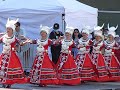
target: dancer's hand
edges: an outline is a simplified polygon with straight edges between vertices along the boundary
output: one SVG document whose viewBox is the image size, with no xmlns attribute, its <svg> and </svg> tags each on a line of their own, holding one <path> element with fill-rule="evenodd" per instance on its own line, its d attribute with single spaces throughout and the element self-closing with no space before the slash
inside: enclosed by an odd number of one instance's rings
<svg viewBox="0 0 120 90">
<path fill-rule="evenodd" d="M 32 40 L 30 39 L 28 39 L 24 42 L 27 43 L 32 43 Z"/>
</svg>

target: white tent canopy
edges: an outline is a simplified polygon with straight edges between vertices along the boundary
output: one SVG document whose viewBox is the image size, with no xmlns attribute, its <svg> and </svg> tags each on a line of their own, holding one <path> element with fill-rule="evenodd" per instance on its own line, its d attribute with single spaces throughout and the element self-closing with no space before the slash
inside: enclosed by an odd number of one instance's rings
<svg viewBox="0 0 120 90">
<path fill-rule="evenodd" d="M 54 11 L 63 13 L 64 11 L 63 10 L 63 6 L 58 3 L 58 2 L 54 0 L 54 4 L 53 2 L 50 1 L 52 0 L 42 0 L 44 1 L 36 0 L 29 0 L 31 1 L 27 0 L 19 0 L 21 1 L 15 0 L 4 0 L 6 1 L 2 1 L 0 4 L 0 9 L 4 11 L 7 11 L 19 9 L 25 9 L 38 10 L 49 11 L 47 12 L 51 11 L 56 12 Z"/>
<path fill-rule="evenodd" d="M 81 30 L 83 26 L 88 25 L 92 27 L 95 27 L 93 26 L 97 25 L 98 9 L 96 8 L 94 8 L 90 6 L 86 5 L 75 0 L 58 0 L 65 9 L 65 20 L 67 24 L 74 27 L 79 29 L 80 30 Z"/>
<path fill-rule="evenodd" d="M 27 33 L 26 32 L 27 37 L 33 38 L 34 39 L 39 37 L 39 28 L 40 24 L 45 25 L 49 25 L 47 26 L 52 27 L 55 22 L 59 23 L 61 27 L 61 31 L 62 29 L 62 14 L 64 14 L 64 9 L 62 5 L 60 4 L 55 0 L 51 1 L 53 0 L 8 0 L 0 2 L 0 32 L 6 31 L 5 30 L 5 26 L 8 16 L 11 19 L 19 18 L 21 23 L 22 27 L 23 28 L 25 29 Z M 35 34 L 35 36 L 32 35 Z"/>
</svg>

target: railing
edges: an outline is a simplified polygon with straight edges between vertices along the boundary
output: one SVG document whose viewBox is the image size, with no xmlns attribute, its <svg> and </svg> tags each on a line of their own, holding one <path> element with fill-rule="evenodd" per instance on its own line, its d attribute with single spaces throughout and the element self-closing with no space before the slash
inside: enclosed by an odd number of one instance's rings
<svg viewBox="0 0 120 90">
<path fill-rule="evenodd" d="M 31 69 L 34 59 L 35 54 L 34 51 L 35 53 L 34 47 L 35 49 L 35 45 L 27 43 L 28 44 L 23 45 L 25 46 L 20 46 L 18 51 L 18 55 L 21 61 L 23 67 L 25 71 L 29 71 Z"/>
</svg>

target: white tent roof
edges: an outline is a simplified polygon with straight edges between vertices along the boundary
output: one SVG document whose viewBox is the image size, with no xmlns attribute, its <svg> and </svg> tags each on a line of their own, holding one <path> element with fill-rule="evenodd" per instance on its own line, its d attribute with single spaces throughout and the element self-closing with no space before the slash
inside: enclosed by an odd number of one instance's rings
<svg viewBox="0 0 120 90">
<path fill-rule="evenodd" d="M 82 3 L 75 0 L 58 0 L 59 2 L 60 4 L 61 2 L 61 6 L 62 4 L 65 9 L 65 11 L 66 13 L 75 12 L 82 10 L 83 12 L 87 12 L 93 14 L 97 14 L 96 10 L 97 12 L 97 9 Z M 69 3 L 68 4 L 68 2 L 69 2 Z"/>
<path fill-rule="evenodd" d="M 5 0 L 0 2 L 0 32 L 1 32 L 6 29 L 5 28 L 6 21 L 8 17 L 16 18 L 20 18 L 20 21 L 23 27 L 27 31 L 28 35 L 31 33 L 38 34 L 39 25 L 41 24 L 51 26 L 56 22 L 58 22 L 61 26 L 60 30 L 62 30 L 63 27 L 62 26 L 63 21 L 62 20 L 62 14 L 66 13 L 65 14 L 65 20 L 68 25 L 80 29 L 84 26 L 82 25 L 89 25 L 93 27 L 95 25 L 97 25 L 97 18 L 98 14 L 97 9 L 81 3 L 75 0 Z M 37 31 L 34 31 L 35 30 Z"/>
<path fill-rule="evenodd" d="M 55 22 L 56 24 L 56 22 L 60 24 L 60 28 L 62 32 L 62 15 L 64 12 L 64 7 L 59 3 L 55 0 L 4 0 L 6 1 L 1 1 L 0 4 L 0 32 L 6 31 L 5 30 L 5 26 L 8 16 L 10 19 L 14 19 L 19 18 L 19 19 L 21 23 L 22 28 L 24 28 L 27 33 L 26 32 L 27 37 L 33 38 L 34 39 L 39 37 L 39 28 L 40 24 L 50 26 L 48 27 L 52 27 Z M 33 34 L 35 35 L 37 36 L 33 36 Z"/>
<path fill-rule="evenodd" d="M 8 11 L 6 10 L 11 10 L 24 9 L 37 10 L 50 11 L 59 12 L 63 13 L 63 9 L 64 9 L 62 5 L 59 3 L 57 2 L 59 1 L 53 0 L 54 1 L 50 0 L 18 0 L 20 1 L 16 0 L 4 0 L 6 1 L 1 1 L 0 4 L 0 11 L 3 10 Z"/>
<path fill-rule="evenodd" d="M 95 27 L 93 26 L 97 25 L 98 9 L 96 8 L 94 8 L 90 6 L 86 5 L 75 0 L 58 0 L 61 5 L 63 5 L 65 9 L 65 20 L 68 25 L 78 28 L 80 31 L 81 29 L 84 25 L 88 25 L 92 27 Z"/>
</svg>

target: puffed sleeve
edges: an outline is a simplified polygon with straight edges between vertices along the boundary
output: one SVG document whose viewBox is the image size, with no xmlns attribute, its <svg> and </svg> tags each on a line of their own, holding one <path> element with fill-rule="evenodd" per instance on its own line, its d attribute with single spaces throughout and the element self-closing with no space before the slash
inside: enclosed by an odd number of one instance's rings
<svg viewBox="0 0 120 90">
<path fill-rule="evenodd" d="M 93 43 L 92 40 L 89 40 L 89 44 L 87 46 L 86 44 L 86 49 L 90 49 L 91 48 Z"/>
<path fill-rule="evenodd" d="M 119 44 L 116 42 L 114 47 L 119 47 Z"/>
<path fill-rule="evenodd" d="M 114 50 L 118 50 L 120 46 L 119 45 L 116 41 L 115 44 L 113 48 Z"/>
<path fill-rule="evenodd" d="M 52 45 L 53 43 L 54 42 L 50 39 L 48 39 L 48 46 Z"/>
<path fill-rule="evenodd" d="M 89 42 L 90 47 L 91 46 L 93 45 L 93 41 L 91 39 Z"/>
<path fill-rule="evenodd" d="M 73 44 L 70 46 L 75 47 L 75 42 L 73 40 Z"/>
</svg>

